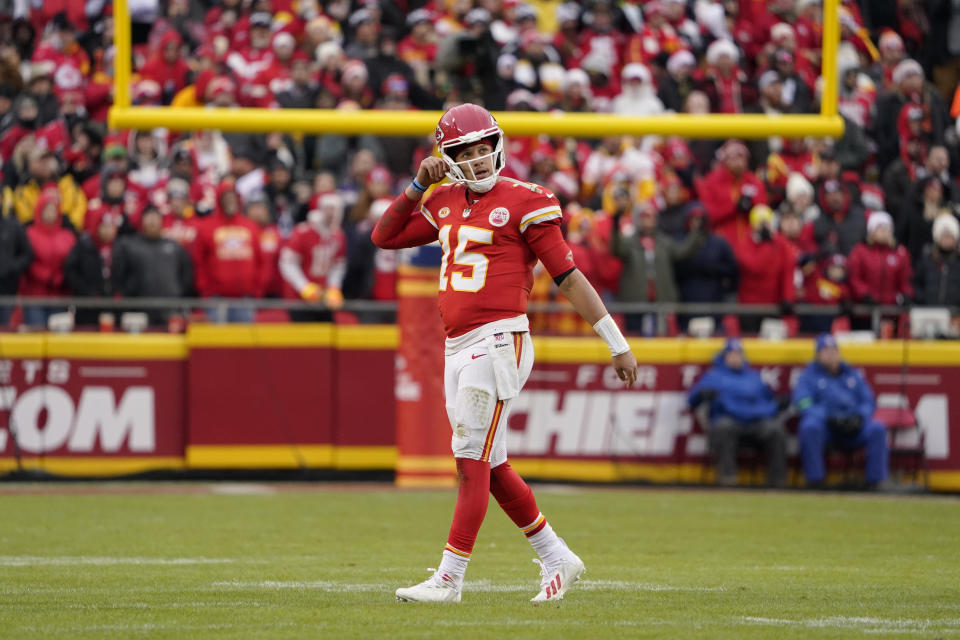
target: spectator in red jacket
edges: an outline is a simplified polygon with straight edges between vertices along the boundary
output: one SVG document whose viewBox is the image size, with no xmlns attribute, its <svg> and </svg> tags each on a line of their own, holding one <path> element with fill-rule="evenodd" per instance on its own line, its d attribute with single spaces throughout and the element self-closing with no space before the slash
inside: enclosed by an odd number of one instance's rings
<svg viewBox="0 0 960 640">
<path fill-rule="evenodd" d="M 781 316 L 792 314 L 792 305 L 795 299 L 794 269 L 797 258 L 795 250 L 781 235 L 773 230 L 774 216 L 772 211 L 766 204 L 753 207 L 749 215 L 750 235 L 740 244 L 740 251 L 734 250 L 740 270 L 738 301 L 745 304 L 769 304 L 780 305 Z M 756 316 L 744 316 L 741 321 L 741 328 L 750 333 L 759 329 L 761 318 Z"/>
<path fill-rule="evenodd" d="M 745 108 L 754 104 L 757 98 L 756 91 L 749 82 L 749 78 L 740 66 L 741 62 L 740 52 L 734 43 L 726 39 L 714 40 L 706 52 L 706 70 L 698 75 L 699 89 L 709 95 L 712 113 L 743 113 Z"/>
<path fill-rule="evenodd" d="M 271 30 L 272 18 L 270 13 L 259 11 L 251 14 L 249 21 L 249 46 L 245 46 L 231 52 L 226 59 L 227 66 L 233 71 L 242 82 L 252 81 L 260 71 L 271 66 L 274 60 L 274 54 L 270 46 L 271 42 Z"/>
<path fill-rule="evenodd" d="M 899 304 L 913 296 L 911 259 L 903 245 L 897 245 L 893 233 L 893 220 L 887 212 L 879 211 L 873 213 L 867 223 L 867 241 L 854 247 L 849 256 L 849 282 L 854 302 L 887 305 Z"/>
<path fill-rule="evenodd" d="M 122 221 L 120 227 L 121 233 L 130 233 L 135 229 L 139 230 L 141 213 L 144 204 L 137 190 L 128 187 L 127 175 L 125 171 L 119 171 L 107 168 L 101 172 L 101 193 L 96 197 L 88 201 L 87 213 L 84 222 L 84 230 L 92 236 L 96 236 L 98 224 L 104 216 L 110 214 L 120 217 Z"/>
<path fill-rule="evenodd" d="M 242 215 L 240 199 L 235 190 L 232 181 L 224 181 L 218 188 L 216 210 L 201 226 L 197 241 L 196 285 L 200 297 L 256 298 L 261 296 L 262 270 L 259 237 L 260 231 L 257 225 Z M 254 306 L 233 307 L 217 305 L 211 308 L 210 316 L 213 321 L 224 322 L 252 322 L 254 318 Z"/>
<path fill-rule="evenodd" d="M 706 208 L 713 231 L 727 240 L 736 254 L 739 246 L 749 242 L 752 232 L 748 217 L 750 211 L 756 204 L 767 204 L 767 194 L 762 181 L 754 174 L 748 170 L 749 152 L 745 144 L 736 140 L 728 140 L 717 152 L 717 163 L 713 170 L 696 183 L 698 198 Z"/>
<path fill-rule="evenodd" d="M 850 292 L 847 282 L 847 258 L 842 254 L 833 254 L 818 263 L 813 255 L 809 254 L 801 258 L 805 275 L 803 286 L 803 301 L 815 305 L 840 305 L 845 313 L 849 314 Z M 830 332 L 836 314 L 801 316 L 800 328 L 803 333 L 817 333 Z"/>
<path fill-rule="evenodd" d="M 60 296 L 66 293 L 64 281 L 64 263 L 76 241 L 74 233 L 63 226 L 63 217 L 60 212 L 59 197 L 55 189 L 47 189 L 39 196 L 35 209 L 33 223 L 26 227 L 26 234 L 33 253 L 33 259 L 22 278 L 19 289 L 19 294 L 25 296 Z M 45 328 L 50 315 L 60 310 L 54 308 L 25 305 L 23 311 L 24 323 L 30 326 Z"/>
<path fill-rule="evenodd" d="M 158 49 L 141 69 L 140 74 L 142 78 L 155 81 L 161 88 L 161 100 L 164 105 L 170 104 L 173 96 L 187 85 L 187 77 L 190 70 L 188 65 L 181 53 L 182 39 L 175 29 L 170 29 L 161 37 Z"/>
<path fill-rule="evenodd" d="M 256 224 L 259 230 L 259 241 L 262 260 L 261 265 L 261 288 L 265 297 L 280 297 L 282 293 L 282 281 L 279 270 L 279 255 L 283 242 L 277 225 L 273 223 L 268 201 L 263 192 L 257 192 L 245 201 L 245 216 Z"/>
</svg>

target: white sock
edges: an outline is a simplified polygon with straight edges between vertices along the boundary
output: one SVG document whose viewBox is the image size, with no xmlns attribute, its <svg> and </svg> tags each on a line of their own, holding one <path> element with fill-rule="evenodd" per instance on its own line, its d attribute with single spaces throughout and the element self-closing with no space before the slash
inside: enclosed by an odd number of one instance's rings
<svg viewBox="0 0 960 640">
<path fill-rule="evenodd" d="M 438 571 L 441 575 L 445 573 L 459 583 L 462 581 L 470 558 L 450 550 L 449 545 L 442 554 L 442 559 Z"/>
<path fill-rule="evenodd" d="M 528 538 L 529 542 L 540 557 L 542 562 L 548 566 L 554 566 L 562 560 L 567 549 L 547 521 L 540 531 Z"/>
</svg>

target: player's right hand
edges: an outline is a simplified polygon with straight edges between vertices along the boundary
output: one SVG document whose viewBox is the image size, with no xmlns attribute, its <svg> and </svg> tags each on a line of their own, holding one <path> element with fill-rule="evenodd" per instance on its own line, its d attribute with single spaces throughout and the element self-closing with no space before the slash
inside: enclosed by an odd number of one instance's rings
<svg viewBox="0 0 960 640">
<path fill-rule="evenodd" d="M 322 288 L 314 282 L 308 282 L 299 292 L 302 299 L 309 302 L 318 302 L 321 298 L 323 294 Z"/>
<path fill-rule="evenodd" d="M 416 178 L 421 185 L 426 186 L 439 182 L 444 178 L 448 170 L 447 162 L 441 158 L 434 156 L 429 156 L 421 162 Z"/>
<path fill-rule="evenodd" d="M 326 306 L 334 310 L 339 309 L 343 306 L 344 300 L 342 293 L 339 289 L 332 288 L 328 288 L 325 292 L 323 297 L 324 303 Z"/>
<path fill-rule="evenodd" d="M 627 388 L 631 387 L 636 381 L 638 376 L 637 365 L 637 361 L 631 350 L 626 352 L 612 357 L 612 364 L 619 378 L 624 381 Z"/>
</svg>

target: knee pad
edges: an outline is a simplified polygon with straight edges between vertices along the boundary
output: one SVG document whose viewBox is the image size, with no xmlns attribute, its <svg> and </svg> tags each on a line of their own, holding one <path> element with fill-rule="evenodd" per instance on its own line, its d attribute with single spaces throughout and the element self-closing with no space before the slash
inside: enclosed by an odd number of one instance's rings
<svg viewBox="0 0 960 640">
<path fill-rule="evenodd" d="M 470 431 L 487 429 L 490 425 L 496 406 L 497 400 L 495 394 L 486 389 L 478 387 L 465 387 L 458 390 L 455 403 L 454 414 L 454 432 L 460 437 L 466 437 Z"/>
<path fill-rule="evenodd" d="M 496 409 L 496 396 L 492 391 L 479 387 L 465 387 L 458 390 L 452 414 L 452 423 L 453 435 L 451 444 L 453 452 L 456 457 L 480 460 L 483 457 L 488 434 L 488 430 Z"/>
</svg>

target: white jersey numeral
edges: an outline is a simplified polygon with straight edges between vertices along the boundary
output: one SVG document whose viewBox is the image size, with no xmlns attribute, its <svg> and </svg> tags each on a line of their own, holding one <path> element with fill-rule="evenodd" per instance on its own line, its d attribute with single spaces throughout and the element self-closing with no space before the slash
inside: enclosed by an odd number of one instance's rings
<svg viewBox="0 0 960 640">
<path fill-rule="evenodd" d="M 440 269 L 439 291 L 447 291 L 448 284 L 454 291 L 463 292 L 476 292 L 484 287 L 489 261 L 487 257 L 480 253 L 466 250 L 468 243 L 493 244 L 493 230 L 469 226 L 460 226 L 457 233 L 457 245 L 453 255 L 452 264 L 471 268 L 469 275 L 459 271 L 455 271 L 448 277 L 447 273 L 451 252 L 450 234 L 452 225 L 445 225 L 439 229 L 439 239 L 443 253 Z"/>
</svg>

